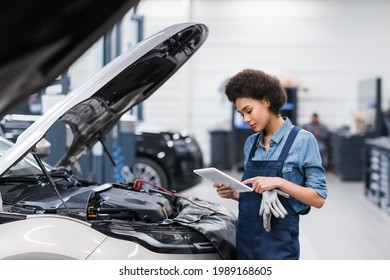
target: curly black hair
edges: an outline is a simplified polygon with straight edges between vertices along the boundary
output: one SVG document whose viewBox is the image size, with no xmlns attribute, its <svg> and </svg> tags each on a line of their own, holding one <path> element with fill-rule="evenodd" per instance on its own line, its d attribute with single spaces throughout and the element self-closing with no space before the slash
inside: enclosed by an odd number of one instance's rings
<svg viewBox="0 0 390 280">
<path fill-rule="evenodd" d="M 269 102 L 270 106 L 269 110 L 276 115 L 279 114 L 281 109 L 287 100 L 287 95 L 285 90 L 278 79 L 259 70 L 249 69 L 244 69 L 229 80 L 225 87 L 225 93 L 230 102 L 236 103 L 235 102 L 237 98 L 252 98 L 260 101 L 265 100 Z"/>
</svg>

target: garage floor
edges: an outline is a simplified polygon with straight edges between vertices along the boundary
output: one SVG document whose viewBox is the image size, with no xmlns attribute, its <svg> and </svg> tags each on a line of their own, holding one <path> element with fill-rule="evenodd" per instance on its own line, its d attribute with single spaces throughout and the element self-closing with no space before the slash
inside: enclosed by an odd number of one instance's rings
<svg viewBox="0 0 390 280">
<path fill-rule="evenodd" d="M 312 208 L 311 212 L 307 215 L 301 217 L 300 237 L 301 247 L 301 259 L 306 260 L 390 260 L 390 214 L 388 214 L 375 205 L 364 196 L 364 181 L 342 181 L 330 171 L 327 175 L 327 181 L 329 192 L 328 198 L 323 208 L 319 209 Z M 205 180 L 199 184 L 188 190 L 180 193 L 190 196 L 195 196 L 224 205 L 237 214 L 237 202 L 232 200 L 223 199 L 218 196 L 209 181 Z M 238 179 L 242 176 L 240 173 L 225 171 Z"/>
</svg>

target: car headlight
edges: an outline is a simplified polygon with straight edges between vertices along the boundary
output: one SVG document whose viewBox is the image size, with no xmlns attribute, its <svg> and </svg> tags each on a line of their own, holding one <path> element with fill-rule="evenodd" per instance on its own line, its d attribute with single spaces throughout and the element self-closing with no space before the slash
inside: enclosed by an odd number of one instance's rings
<svg viewBox="0 0 390 280">
<path fill-rule="evenodd" d="M 180 225 L 171 225 L 165 226 L 149 224 L 138 224 L 140 225 L 128 224 L 94 223 L 93 226 L 95 229 L 113 237 L 131 241 L 139 244 L 152 251 L 159 253 L 186 254 L 194 254 L 217 253 L 217 251 L 213 245 L 200 233 L 190 228 Z"/>
</svg>

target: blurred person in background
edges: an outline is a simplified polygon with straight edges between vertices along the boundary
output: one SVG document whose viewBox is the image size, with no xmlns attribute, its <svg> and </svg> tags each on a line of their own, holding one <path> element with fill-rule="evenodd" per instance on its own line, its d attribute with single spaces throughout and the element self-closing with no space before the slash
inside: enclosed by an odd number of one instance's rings
<svg viewBox="0 0 390 280">
<path fill-rule="evenodd" d="M 318 113 L 313 113 L 311 117 L 311 121 L 308 123 L 303 125 L 302 128 L 306 129 L 306 130 L 312 132 L 316 139 L 317 139 L 324 167 L 327 168 L 329 167 L 329 145 L 330 133 L 327 127 L 327 126 L 320 122 L 319 116 Z"/>
</svg>

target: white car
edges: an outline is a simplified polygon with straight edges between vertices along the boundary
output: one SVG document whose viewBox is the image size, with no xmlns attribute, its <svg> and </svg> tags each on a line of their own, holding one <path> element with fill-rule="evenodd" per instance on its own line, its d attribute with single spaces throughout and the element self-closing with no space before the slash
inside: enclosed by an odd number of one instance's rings
<svg viewBox="0 0 390 280">
<path fill-rule="evenodd" d="M 227 209 L 216 204 L 190 197 L 186 198 L 144 181 L 128 183 L 116 183 L 112 182 L 94 183 L 78 178 L 71 172 L 71 168 L 84 153 L 88 151 L 112 129 L 124 113 L 150 96 L 194 54 L 208 37 L 208 27 L 199 23 L 184 23 L 169 27 L 146 39 L 108 64 L 84 85 L 74 90 L 39 118 L 19 136 L 15 144 L 4 139 L 0 140 L 0 189 L 2 200 L 0 216 L 0 259 L 229 259 L 234 259 L 235 249 L 235 215 Z M 71 128 L 73 136 L 70 147 L 54 167 L 45 164 L 40 158 L 36 145 L 56 122 L 63 122 Z"/>
</svg>

